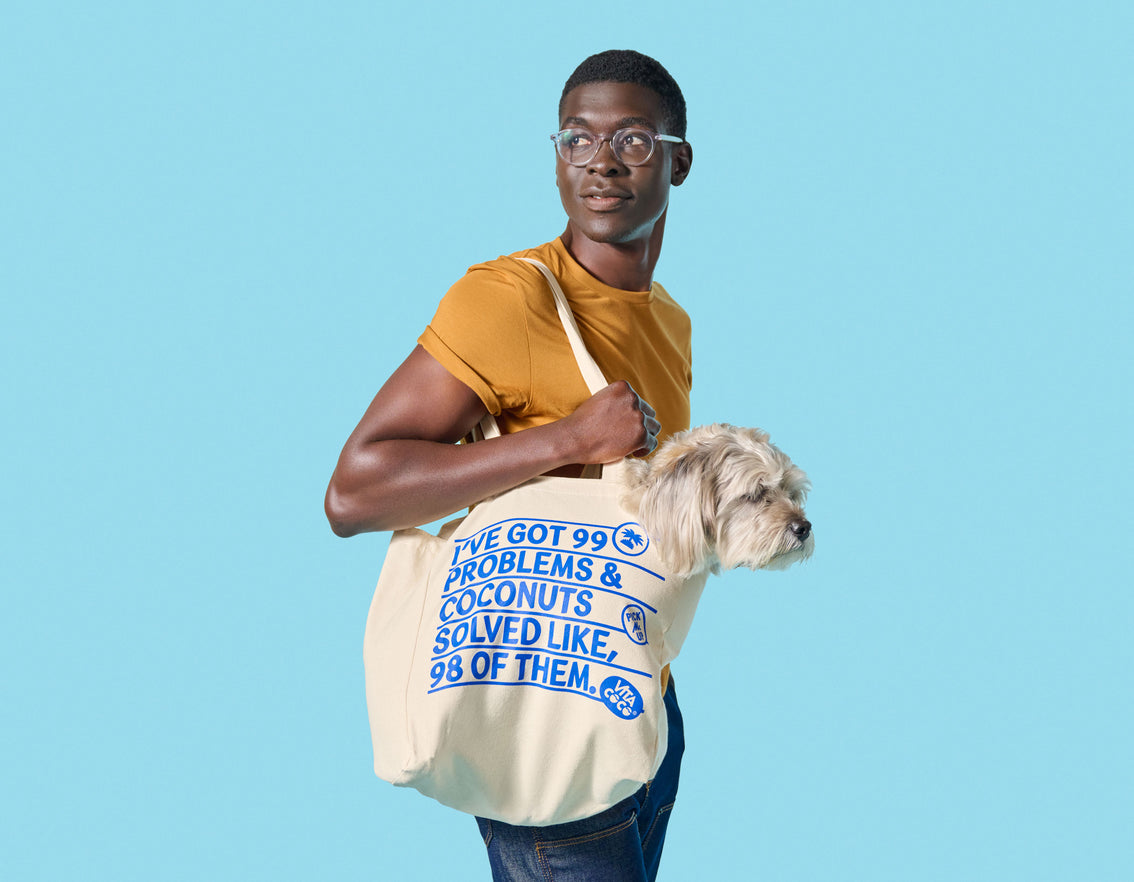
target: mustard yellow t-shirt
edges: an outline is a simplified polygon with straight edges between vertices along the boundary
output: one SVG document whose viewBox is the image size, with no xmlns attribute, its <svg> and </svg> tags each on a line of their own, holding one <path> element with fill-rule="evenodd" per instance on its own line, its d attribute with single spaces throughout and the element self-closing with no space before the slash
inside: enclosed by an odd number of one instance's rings
<svg viewBox="0 0 1134 882">
<path fill-rule="evenodd" d="M 528 257 L 540 260 L 554 273 L 565 293 L 585 344 L 608 381 L 627 380 L 641 397 L 655 408 L 662 428 L 659 440 L 689 427 L 691 381 L 691 327 L 687 314 L 656 281 L 647 292 L 624 291 L 607 286 L 590 275 L 571 257 L 559 238 L 549 243 L 472 267 L 448 292 L 418 342 L 454 376 L 476 392 L 505 434 L 557 420 L 573 412 L 590 395 L 576 364 L 545 279 L 535 267 L 515 258 Z"/>
</svg>

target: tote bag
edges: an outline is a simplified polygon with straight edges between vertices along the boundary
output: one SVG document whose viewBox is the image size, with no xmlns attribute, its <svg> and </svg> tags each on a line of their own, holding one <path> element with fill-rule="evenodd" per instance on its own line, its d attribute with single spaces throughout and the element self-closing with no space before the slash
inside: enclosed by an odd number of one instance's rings
<svg viewBox="0 0 1134 882">
<path fill-rule="evenodd" d="M 395 785 L 409 786 L 458 810 L 514 824 L 547 825 L 576 820 L 602 811 L 635 792 L 654 776 L 666 752 L 668 728 L 660 681 L 661 669 L 676 656 L 688 631 L 707 576 L 671 579 L 650 537 L 620 502 L 622 464 L 604 467 L 601 479 L 539 477 L 477 505 L 465 517 L 448 523 L 435 536 L 418 529 L 397 531 L 392 537 L 368 615 L 364 644 L 367 701 L 377 775 Z M 581 371 L 592 394 L 606 386 L 605 379 L 585 348 L 558 282 L 544 265 L 532 260 L 548 281 Z M 485 436 L 499 434 L 490 415 L 482 425 Z"/>
</svg>

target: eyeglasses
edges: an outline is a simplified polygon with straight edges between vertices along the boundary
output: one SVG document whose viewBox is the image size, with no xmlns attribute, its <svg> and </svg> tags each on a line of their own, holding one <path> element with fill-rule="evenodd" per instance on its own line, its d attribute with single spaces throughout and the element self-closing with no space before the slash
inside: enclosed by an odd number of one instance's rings
<svg viewBox="0 0 1134 882">
<path fill-rule="evenodd" d="M 652 155 L 657 140 L 679 144 L 685 141 L 680 137 L 656 133 L 642 128 L 622 128 L 608 138 L 602 138 L 586 129 L 572 128 L 563 130 L 550 136 L 555 143 L 559 155 L 568 163 L 575 166 L 583 166 L 593 160 L 604 142 L 609 141 L 614 155 L 618 161 L 627 166 L 639 166 L 647 162 Z"/>
</svg>

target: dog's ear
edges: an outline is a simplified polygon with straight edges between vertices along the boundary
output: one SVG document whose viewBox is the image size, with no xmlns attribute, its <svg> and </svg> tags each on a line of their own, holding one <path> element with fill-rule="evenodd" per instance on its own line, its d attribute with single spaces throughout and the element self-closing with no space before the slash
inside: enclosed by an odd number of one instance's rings
<svg viewBox="0 0 1134 882">
<path fill-rule="evenodd" d="M 634 509 L 641 494 L 644 490 L 644 486 L 650 469 L 650 460 L 631 457 L 627 457 L 622 462 L 622 478 L 624 490 L 622 497 L 623 504 L 628 508 Z"/>
<path fill-rule="evenodd" d="M 713 476 L 709 467 L 709 452 L 697 445 L 684 445 L 684 449 L 660 462 L 656 456 L 640 487 L 632 492 L 639 495 L 638 512 L 641 521 L 676 577 L 685 577 L 702 570 L 712 562 L 711 537 L 715 536 L 717 503 Z"/>
</svg>

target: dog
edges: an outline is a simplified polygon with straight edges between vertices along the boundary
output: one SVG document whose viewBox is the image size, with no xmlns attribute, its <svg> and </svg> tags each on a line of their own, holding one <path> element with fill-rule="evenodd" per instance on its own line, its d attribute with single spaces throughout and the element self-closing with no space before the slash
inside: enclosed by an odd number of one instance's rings
<svg viewBox="0 0 1134 882">
<path fill-rule="evenodd" d="M 758 429 L 716 424 L 692 428 L 668 438 L 650 459 L 627 460 L 622 505 L 637 513 L 642 526 L 655 541 L 661 555 L 675 577 L 682 578 L 708 570 L 714 573 L 743 566 L 753 569 L 785 569 L 813 554 L 814 536 L 803 507 L 810 484 L 805 473 L 769 440 L 768 434 Z"/>
</svg>

